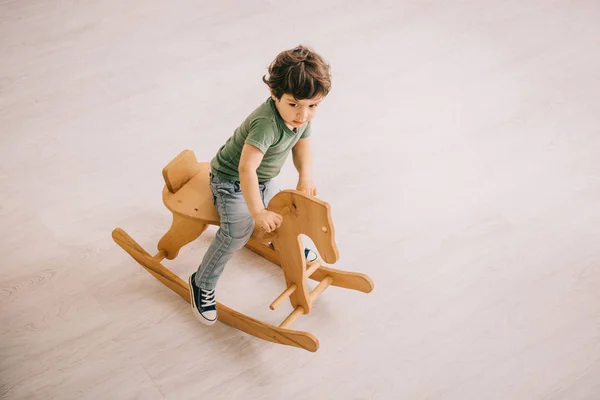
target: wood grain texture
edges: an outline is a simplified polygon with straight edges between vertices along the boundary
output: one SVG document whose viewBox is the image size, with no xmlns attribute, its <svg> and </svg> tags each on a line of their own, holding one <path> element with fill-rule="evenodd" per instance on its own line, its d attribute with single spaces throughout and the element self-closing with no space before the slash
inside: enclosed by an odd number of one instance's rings
<svg viewBox="0 0 600 400">
<path fill-rule="evenodd" d="M 179 187 L 177 193 L 172 193 L 169 189 L 167 184 L 163 189 L 163 201 L 165 205 L 172 213 L 177 214 L 183 217 L 191 217 L 202 223 L 215 225 L 219 225 L 219 216 L 213 202 L 212 194 L 209 185 L 210 181 L 209 174 L 209 162 L 198 163 L 198 167 L 196 173 L 188 180 L 184 186 Z M 189 157 L 195 157 L 193 154 Z"/>
<path fill-rule="evenodd" d="M 159 241 L 157 247 L 160 250 L 164 251 L 167 259 L 172 260 L 176 258 L 181 248 L 199 237 L 207 228 L 208 224 L 201 222 L 200 220 L 183 217 L 179 214 L 173 212 L 173 219 L 169 230 Z"/>
<path fill-rule="evenodd" d="M 0 399 L 271 399 L 596 400 L 600 391 L 600 158 L 600 74 L 600 4 L 596 1 L 410 2 L 337 0 L 296 3 L 269 1 L 212 2 L 149 0 L 84 2 L 0 1 L 0 351 Z M 313 46 L 332 64 L 333 89 L 318 109 L 312 128 L 314 178 L 320 197 L 330 203 L 340 259 L 315 271 L 313 278 L 330 267 L 368 274 L 378 286 L 369 294 L 329 287 L 310 312 L 295 321 L 294 329 L 317 332 L 321 346 L 316 354 L 267 342 L 225 325 L 200 326 L 187 303 L 137 265 L 108 235 L 118 225 L 151 254 L 173 221 L 157 193 L 166 185 L 159 171 L 183 149 L 192 149 L 199 160 L 209 161 L 246 116 L 269 96 L 261 77 L 276 53 L 301 43 Z M 217 290 L 218 301 L 275 327 L 293 310 L 287 301 L 274 311 L 266 307 L 285 287 L 282 270 L 243 248 L 225 271 Z M 175 260 L 164 263 L 184 282 L 197 267 L 217 228 L 209 226 L 205 233 L 182 249 Z M 279 188 L 296 188 L 297 174 L 290 159 L 277 179 Z M 276 262 L 276 254 L 253 244 Z M 310 291 L 319 283 L 309 279 Z M 361 279 L 365 292 L 372 286 Z"/>
<path fill-rule="evenodd" d="M 319 346 L 318 339 L 310 333 L 297 331 L 273 326 L 257 320 L 217 302 L 218 320 L 223 323 L 256 337 L 275 343 L 298 347 L 313 352 L 317 351 Z M 118 245 L 126 251 L 145 269 L 153 276 L 188 302 L 190 302 L 189 285 L 157 261 L 144 250 L 122 229 L 118 228 L 113 231 L 113 238 Z"/>
<path fill-rule="evenodd" d="M 331 285 L 360 291 L 366 293 L 370 293 L 374 288 L 374 283 L 370 277 L 363 273 L 341 270 L 322 265 L 322 261 L 318 260 L 320 264 L 316 270 L 311 272 L 310 269 L 315 266 L 306 262 L 307 276 L 311 279 L 321 281 L 330 275 L 333 279 Z M 275 250 L 251 237 L 246 246 L 246 247 L 255 253 L 260 255 L 269 261 L 277 265 L 281 266 L 281 258 Z"/>
<path fill-rule="evenodd" d="M 170 193 L 175 193 L 191 179 L 204 169 L 197 160 L 192 150 L 184 150 L 168 164 L 163 169 L 162 173 L 165 184 Z"/>
</svg>

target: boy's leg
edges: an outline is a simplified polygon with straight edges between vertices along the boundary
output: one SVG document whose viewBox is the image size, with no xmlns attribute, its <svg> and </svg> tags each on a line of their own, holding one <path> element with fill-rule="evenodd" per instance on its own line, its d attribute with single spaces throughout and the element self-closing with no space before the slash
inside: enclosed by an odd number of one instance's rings
<svg viewBox="0 0 600 400">
<path fill-rule="evenodd" d="M 199 320 L 205 324 L 210 325 L 216 322 L 217 316 L 215 293 L 216 286 L 226 264 L 237 251 L 246 244 L 254 229 L 254 223 L 242 195 L 239 183 L 220 179 L 216 177 L 211 177 L 211 189 L 220 219 L 220 227 L 213 241 L 205 254 L 197 272 L 191 275 L 189 281 L 192 308 Z"/>
<path fill-rule="evenodd" d="M 223 271 L 226 264 L 236 252 L 246 244 L 254 229 L 254 222 L 250 214 L 240 189 L 239 183 L 217 179 L 211 182 L 211 186 L 220 218 L 220 227 L 213 241 L 205 254 L 196 274 L 196 284 L 201 288 L 207 290 L 215 289 L 218 280 Z"/>
<path fill-rule="evenodd" d="M 223 271 L 226 264 L 233 255 L 246 244 L 254 229 L 254 222 L 250 214 L 244 199 L 238 182 L 227 181 L 217 178 L 211 178 L 211 187 L 221 222 L 221 226 L 209 248 L 205 254 L 196 274 L 196 284 L 201 288 L 207 290 L 214 289 L 219 278 Z M 271 180 L 258 185 L 263 202 L 266 205 L 276 193 L 280 191 Z"/>
</svg>

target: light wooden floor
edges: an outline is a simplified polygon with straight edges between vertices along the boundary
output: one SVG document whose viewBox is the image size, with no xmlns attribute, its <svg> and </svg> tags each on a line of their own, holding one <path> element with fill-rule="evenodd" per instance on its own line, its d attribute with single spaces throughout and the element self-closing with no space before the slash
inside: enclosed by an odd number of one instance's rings
<svg viewBox="0 0 600 400">
<path fill-rule="evenodd" d="M 297 3 L 256 0 L 213 2 L 151 0 L 82 2 L 27 0 L 0 2 L 0 397 L 8 399 L 545 399 L 600 399 L 600 8 L 598 1 L 476 1 L 448 2 L 308 1 Z M 161 201 L 161 168 L 184 148 L 194 149 L 199 159 L 209 160 L 242 119 L 268 96 L 261 78 L 275 54 L 300 43 L 311 45 L 333 64 L 334 88 L 314 122 L 315 170 L 321 198 L 331 204 L 341 256 L 335 267 L 369 273 L 377 286 L 371 295 L 331 288 L 317 301 L 314 311 L 293 326 L 316 334 L 322 345 L 317 354 L 264 342 L 220 324 L 207 329 L 195 320 L 188 305 L 144 271 L 110 239 L 112 229 L 120 225 L 152 254 L 171 217 Z M 218 285 L 218 299 L 228 306 L 275 324 L 291 311 L 288 303 L 273 313 L 267 306 L 284 288 L 281 270 L 244 249 L 234 258 Z M 166 265 L 184 279 L 195 269 L 216 230 L 211 229 Z M 280 187 L 294 187 L 295 177 L 291 159 L 280 178 Z"/>
</svg>

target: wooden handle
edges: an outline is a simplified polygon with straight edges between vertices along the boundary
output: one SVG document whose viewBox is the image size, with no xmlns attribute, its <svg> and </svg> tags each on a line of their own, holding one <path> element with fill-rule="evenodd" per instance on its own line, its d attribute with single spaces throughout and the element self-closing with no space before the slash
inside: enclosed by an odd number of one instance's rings
<svg viewBox="0 0 600 400">
<path fill-rule="evenodd" d="M 326 288 L 330 286 L 334 279 L 330 276 L 328 276 L 320 282 L 314 290 L 310 293 L 309 298 L 311 303 L 315 301 L 323 292 Z M 298 306 L 289 315 L 279 326 L 281 328 L 289 328 L 295 321 L 300 315 L 304 313 L 304 309 L 302 306 Z M 293 283 L 292 286 L 296 286 Z"/>
<path fill-rule="evenodd" d="M 298 306 L 278 327 L 286 329 L 290 327 L 300 315 L 304 313 L 304 309 L 302 306 Z"/>
<path fill-rule="evenodd" d="M 320 282 L 315 289 L 311 292 L 309 296 L 311 303 L 313 303 L 323 292 L 326 288 L 330 286 L 334 279 L 330 276 L 328 276 Z"/>
<path fill-rule="evenodd" d="M 263 229 L 265 228 L 260 227 L 257 234 L 254 235 L 255 239 L 260 241 L 264 243 L 272 239 L 277 236 L 277 230 L 272 231 L 268 233 Z M 282 217 L 286 215 L 291 211 L 289 207 L 288 208 L 287 206 L 282 209 L 280 213 L 279 213 Z"/>
<path fill-rule="evenodd" d="M 306 277 L 310 277 L 317 269 L 321 267 L 322 263 L 320 259 L 318 259 L 310 265 L 308 269 L 306 271 Z"/>
<path fill-rule="evenodd" d="M 285 291 L 281 293 L 281 295 L 277 297 L 277 299 L 268 307 L 272 310 L 274 310 L 287 298 L 297 289 L 297 285 L 295 284 L 291 284 Z"/>
</svg>

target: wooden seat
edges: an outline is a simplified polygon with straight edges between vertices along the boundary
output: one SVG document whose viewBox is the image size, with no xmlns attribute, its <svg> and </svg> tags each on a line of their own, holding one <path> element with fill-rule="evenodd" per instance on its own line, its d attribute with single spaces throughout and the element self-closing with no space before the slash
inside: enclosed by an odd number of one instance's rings
<svg viewBox="0 0 600 400">
<path fill-rule="evenodd" d="M 164 204 L 170 211 L 183 217 L 191 218 L 209 224 L 216 225 L 220 225 L 220 218 L 216 208 L 213 202 L 213 196 L 210 189 L 210 178 L 209 173 L 210 163 L 206 162 L 198 162 L 193 152 L 189 150 L 185 150 L 163 169 L 163 176 L 165 180 L 165 186 L 162 194 Z"/>
</svg>

